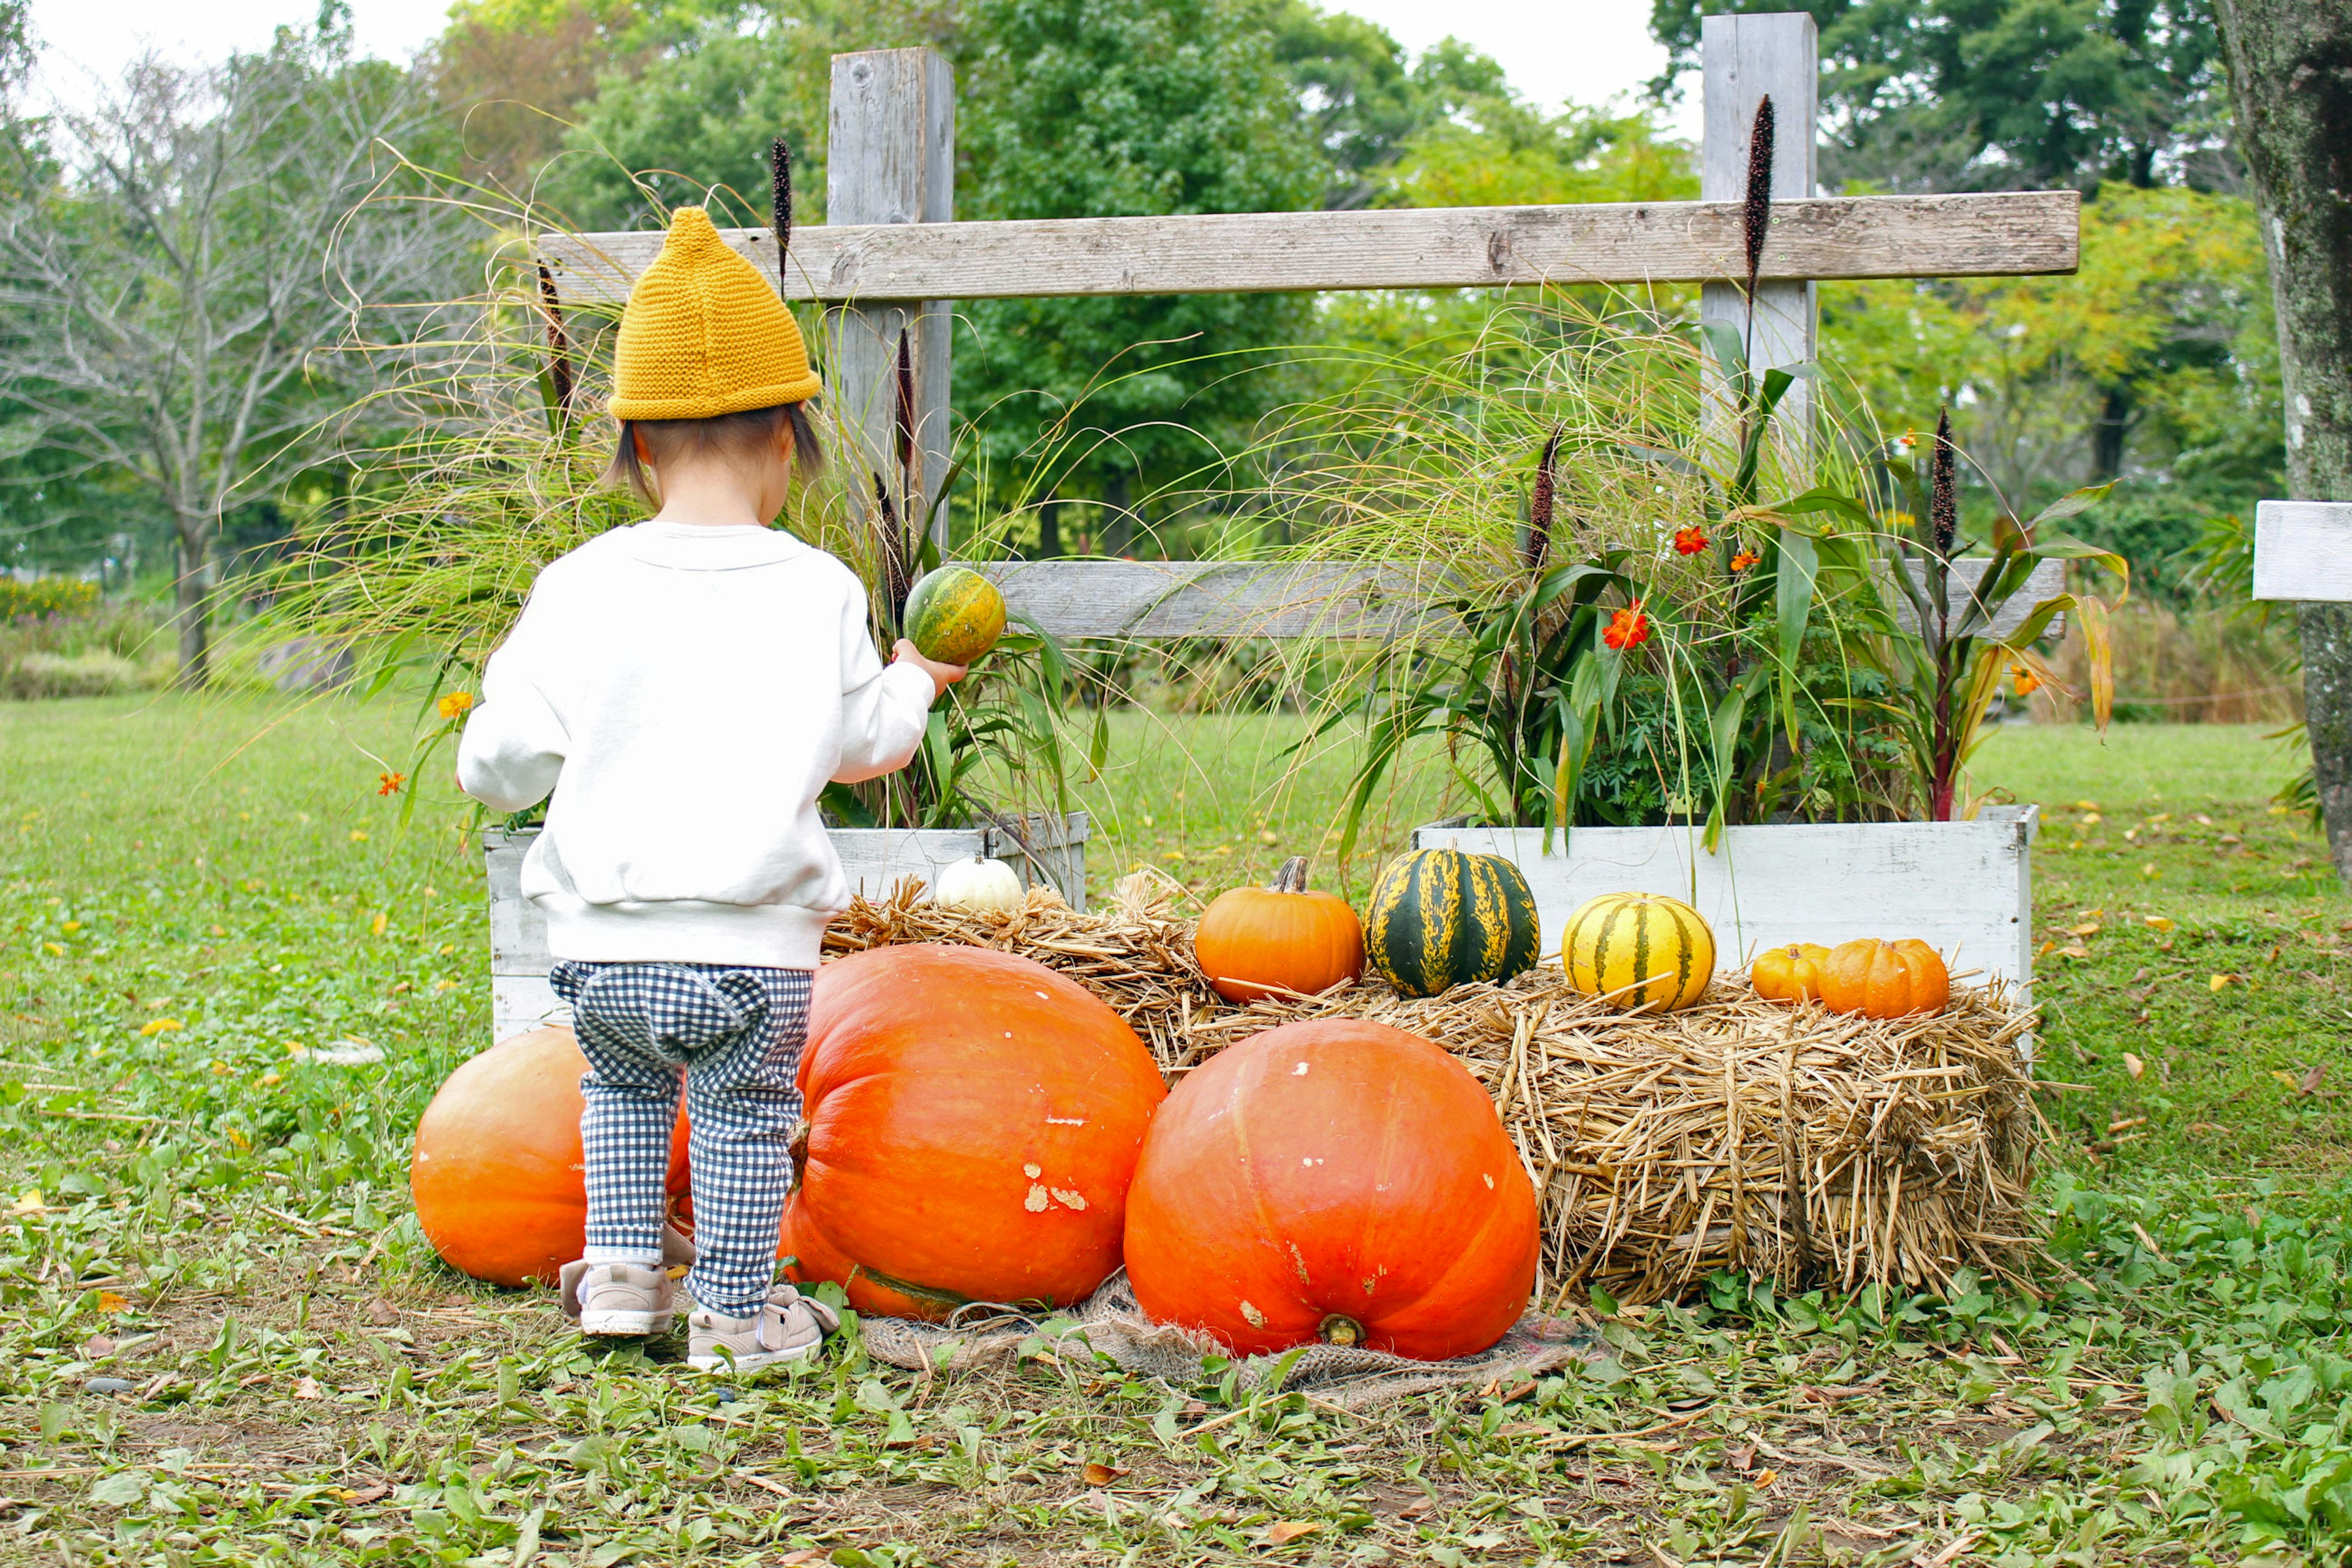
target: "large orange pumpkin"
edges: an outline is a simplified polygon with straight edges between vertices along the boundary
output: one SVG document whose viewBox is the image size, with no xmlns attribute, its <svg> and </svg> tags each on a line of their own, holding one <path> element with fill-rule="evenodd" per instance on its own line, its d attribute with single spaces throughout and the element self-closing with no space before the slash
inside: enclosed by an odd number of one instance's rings
<svg viewBox="0 0 2352 1568">
<path fill-rule="evenodd" d="M 1283 863 L 1271 887 L 1230 889 L 1208 905 L 1195 933 L 1195 957 L 1213 987 L 1227 1000 L 1244 1004 L 1281 991 L 1312 994 L 1360 974 L 1364 958 L 1363 930 L 1352 908 L 1336 894 L 1308 890 L 1307 858 L 1295 856 Z"/>
<path fill-rule="evenodd" d="M 1148 1125 L 1166 1091 L 1148 1049 L 1121 1018 L 1087 989 L 1028 959 L 980 947 L 908 944 L 876 948 L 824 966 L 814 985 L 808 1037 L 798 1074 L 805 1106 L 801 1180 L 786 1211 L 780 1253 L 798 1258 L 788 1273 L 797 1281 L 836 1280 L 862 1312 L 940 1318 L 967 1300 L 1066 1304 L 1087 1296 L 1118 1267 L 1128 1188 Z"/>
<path fill-rule="evenodd" d="M 1267 1353 L 1314 1342 L 1363 1344 L 1421 1359 L 1445 1359 L 1487 1349 L 1522 1315 L 1534 1282 L 1539 1245 L 1534 1190 L 1485 1089 L 1461 1064 L 1427 1039 L 1363 1020 L 1321 1020 L 1282 1026 L 1225 1050 L 1187 1076 L 1157 1115 L 1129 1197 L 1125 1259 L 1139 1302 L 1152 1320 L 1207 1330 L 1240 1354 Z"/>
<path fill-rule="evenodd" d="M 1750 984 L 1758 995 L 1765 1000 L 1793 1004 L 1821 996 L 1821 966 L 1830 956 L 1830 949 L 1818 944 L 1803 943 L 1769 949 L 1758 955 L 1749 966 Z"/>
<path fill-rule="evenodd" d="M 544 1028 L 510 1037 L 463 1063 L 446 1080 L 420 1120 L 412 1159 L 412 1197 L 425 1235 L 444 1261 L 463 1274 L 510 1288 L 555 1281 L 562 1266 L 583 1251 L 586 1209 L 580 1120 L 584 1104 L 579 1083 L 588 1066 L 569 1028 Z M 667 1187 L 673 1200 L 682 1197 L 688 1184 L 687 1125 L 682 1106 L 672 1140 Z"/>
<path fill-rule="evenodd" d="M 1946 965 L 1932 947 L 1914 938 L 1888 943 L 1874 939 L 1859 939 L 1838 945 L 1821 965 L 1820 997 L 1830 1011 L 1885 1020 L 1940 1012 L 1949 1000 L 1949 982 Z"/>
</svg>

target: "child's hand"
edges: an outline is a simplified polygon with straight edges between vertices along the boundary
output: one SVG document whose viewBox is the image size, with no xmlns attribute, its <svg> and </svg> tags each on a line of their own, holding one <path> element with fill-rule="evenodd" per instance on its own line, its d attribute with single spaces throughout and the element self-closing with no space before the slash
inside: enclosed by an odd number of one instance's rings
<svg viewBox="0 0 2352 1568">
<path fill-rule="evenodd" d="M 925 658 L 910 640 L 902 637 L 895 644 L 893 664 L 909 664 L 919 668 L 931 678 L 934 685 L 934 700 L 946 690 L 949 686 L 964 679 L 968 667 L 942 663 Z"/>
</svg>

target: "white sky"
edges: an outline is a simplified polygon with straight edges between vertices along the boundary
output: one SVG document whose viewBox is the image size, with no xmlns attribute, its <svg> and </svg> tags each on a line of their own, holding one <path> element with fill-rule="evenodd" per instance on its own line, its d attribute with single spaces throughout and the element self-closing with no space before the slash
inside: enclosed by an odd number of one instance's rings
<svg viewBox="0 0 2352 1568">
<path fill-rule="evenodd" d="M 1515 86 L 1549 109 L 1568 99 L 1595 104 L 1621 95 L 1629 99 L 1660 68 L 1664 53 L 1647 37 L 1648 0 L 1326 0 L 1388 27 L 1409 50 L 1420 51 L 1451 33 L 1502 61 Z M 316 15 L 315 0 L 34 0 L 31 17 L 37 37 L 46 46 L 36 89 L 74 103 L 89 99 L 93 77 L 110 79 L 145 47 L 192 61 L 264 46 L 280 23 L 306 23 Z M 445 0 L 353 0 L 352 10 L 362 49 L 384 58 L 404 58 L 438 34 L 447 15 Z M 1676 117 L 1684 135 L 1696 135 L 1696 94 L 1692 93 Z"/>
</svg>

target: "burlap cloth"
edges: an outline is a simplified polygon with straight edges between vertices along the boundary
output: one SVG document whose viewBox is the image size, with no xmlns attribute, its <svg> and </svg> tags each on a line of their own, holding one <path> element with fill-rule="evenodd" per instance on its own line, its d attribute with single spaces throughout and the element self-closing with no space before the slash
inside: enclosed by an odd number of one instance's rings
<svg viewBox="0 0 2352 1568">
<path fill-rule="evenodd" d="M 1071 1353 L 1104 1355 L 1126 1373 L 1181 1384 L 1214 1381 L 1202 1361 L 1225 1352 L 1206 1332 L 1151 1322 L 1141 1313 L 1122 1269 L 1074 1309 L 1037 1316 L 990 1303 L 970 1303 L 946 1324 L 882 1317 L 863 1317 L 859 1324 L 867 1354 L 878 1362 L 928 1375 L 1002 1370 L 1042 1348 L 1066 1361 Z M 1287 1356 L 1255 1356 L 1232 1363 L 1237 1393 L 1257 1394 L 1307 1389 L 1320 1402 L 1354 1410 L 1433 1390 L 1495 1385 L 1496 1391 L 1573 1363 L 1589 1364 L 1607 1352 L 1597 1336 L 1578 1323 L 1529 1310 L 1496 1345 L 1480 1353 L 1439 1363 L 1418 1361 L 1368 1348 L 1316 1344 Z"/>
</svg>

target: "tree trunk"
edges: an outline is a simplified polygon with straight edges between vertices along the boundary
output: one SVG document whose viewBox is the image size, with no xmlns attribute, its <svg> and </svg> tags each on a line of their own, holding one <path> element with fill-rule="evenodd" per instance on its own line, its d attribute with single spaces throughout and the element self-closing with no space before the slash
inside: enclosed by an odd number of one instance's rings
<svg viewBox="0 0 2352 1568">
<path fill-rule="evenodd" d="M 1045 501 L 1039 509 L 1039 542 L 1037 554 L 1040 560 L 1057 559 L 1062 553 L 1060 529 L 1060 513 L 1063 503 L 1059 500 Z"/>
<path fill-rule="evenodd" d="M 205 574 L 208 535 L 205 521 L 182 517 L 177 520 L 178 561 L 175 580 L 175 618 L 179 660 L 175 683 L 181 689 L 193 691 L 204 689 L 208 682 L 208 585 Z"/>
<path fill-rule="evenodd" d="M 2240 144 L 2252 179 L 2276 303 L 2289 485 L 2294 500 L 2352 500 L 2352 6 L 2332 0 L 2220 0 L 2217 5 Z M 2308 604 L 2299 608 L 2306 710 L 2319 797 L 2338 877 L 2352 882 L 2352 605 Z"/>
</svg>

